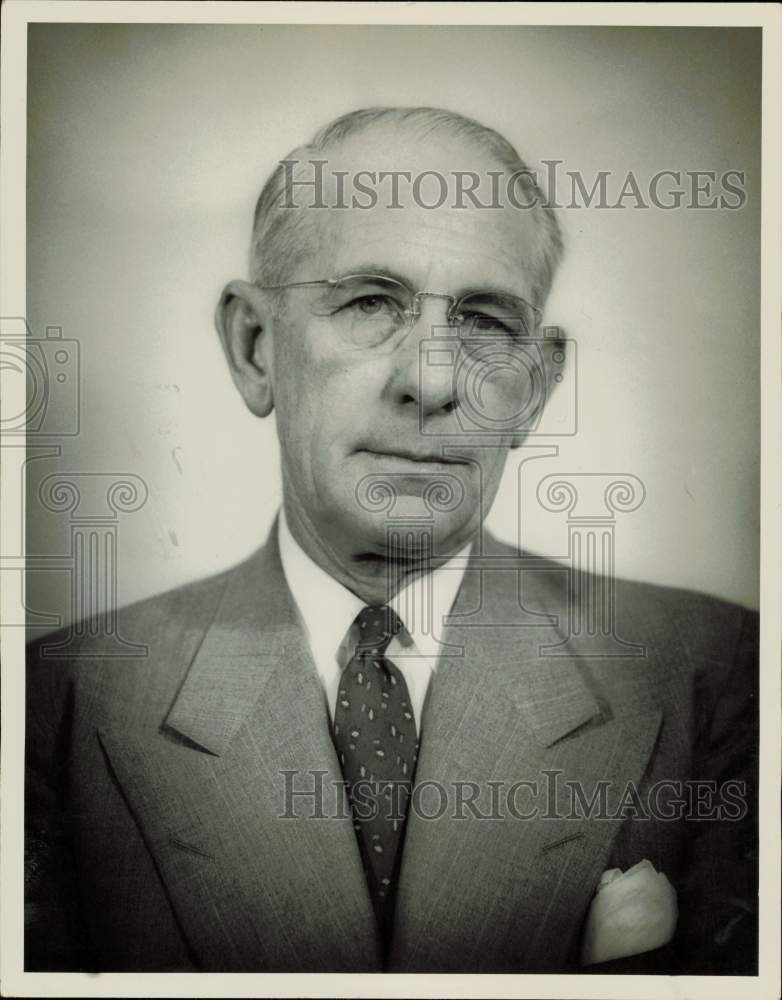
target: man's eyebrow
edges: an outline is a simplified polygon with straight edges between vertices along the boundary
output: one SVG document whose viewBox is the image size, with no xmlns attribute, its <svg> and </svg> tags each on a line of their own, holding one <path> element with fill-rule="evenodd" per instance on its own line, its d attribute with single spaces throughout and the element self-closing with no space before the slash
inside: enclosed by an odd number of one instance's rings
<svg viewBox="0 0 782 1000">
<path fill-rule="evenodd" d="M 418 290 L 415 283 L 410 278 L 383 265 L 370 262 L 364 262 L 342 269 L 334 278 L 342 278 L 357 275 L 364 275 L 390 278 L 399 282 L 414 291 Z M 449 294 L 457 298 L 472 292 L 477 292 L 504 297 L 526 298 L 521 292 L 497 285 L 490 281 L 484 283 L 474 283 L 454 290 L 440 289 L 424 289 L 428 291 Z"/>
<path fill-rule="evenodd" d="M 355 275 L 367 275 L 388 278 L 392 279 L 408 287 L 413 288 L 413 283 L 408 276 L 403 275 L 385 266 L 370 262 L 363 262 L 358 264 L 347 267 L 341 269 L 340 273 L 334 275 L 334 278 L 338 278 L 347 277 Z"/>
</svg>

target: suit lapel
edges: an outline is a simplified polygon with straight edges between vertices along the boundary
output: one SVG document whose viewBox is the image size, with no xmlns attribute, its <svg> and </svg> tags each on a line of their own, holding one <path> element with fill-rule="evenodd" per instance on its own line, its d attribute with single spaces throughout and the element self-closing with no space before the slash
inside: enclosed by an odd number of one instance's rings
<svg viewBox="0 0 782 1000">
<path fill-rule="evenodd" d="M 571 961 L 580 926 L 621 824 L 619 820 L 585 820 L 573 787 L 588 801 L 602 794 L 611 813 L 629 782 L 639 782 L 657 736 L 662 714 L 637 681 L 638 662 L 625 669 L 610 697 L 595 680 L 587 662 L 574 657 L 540 658 L 539 646 L 563 638 L 552 626 L 514 628 L 504 624 L 518 617 L 516 570 L 468 570 L 454 612 L 477 607 L 477 594 L 499 624 L 461 625 L 448 628 L 445 639 L 464 648 L 464 656 L 443 658 L 433 680 L 422 724 L 422 743 L 400 881 L 391 968 L 398 971 L 466 971 L 505 972 L 562 970 Z M 543 614 L 556 610 L 548 595 L 557 592 L 543 572 L 525 574 L 524 607 Z"/>
<path fill-rule="evenodd" d="M 121 728 L 100 731 L 102 744 L 155 861 L 197 963 L 204 969 L 328 971 L 372 971 L 380 968 L 379 944 L 352 823 L 346 808 L 340 769 L 332 744 L 325 698 L 280 566 L 275 536 L 263 552 L 236 570 L 220 607 L 160 732 L 154 736 Z"/>
</svg>

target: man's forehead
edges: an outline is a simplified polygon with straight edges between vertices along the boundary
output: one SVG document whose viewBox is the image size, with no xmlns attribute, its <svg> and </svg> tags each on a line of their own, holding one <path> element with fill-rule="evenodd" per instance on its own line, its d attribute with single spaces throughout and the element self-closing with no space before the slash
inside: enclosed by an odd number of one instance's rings
<svg viewBox="0 0 782 1000">
<path fill-rule="evenodd" d="M 332 276 L 373 263 L 419 281 L 431 273 L 451 281 L 482 284 L 495 275 L 497 281 L 523 280 L 533 271 L 539 249 L 537 210 L 526 204 L 517 179 L 511 200 L 507 195 L 514 171 L 483 143 L 463 133 L 418 128 L 389 121 L 378 122 L 319 151 L 302 153 L 288 169 L 287 211 L 298 215 L 303 237 L 296 278 Z"/>
<path fill-rule="evenodd" d="M 535 227 L 528 213 L 510 209 L 457 209 L 445 206 L 430 210 L 400 198 L 401 208 L 378 206 L 371 209 L 349 208 L 307 209 L 311 219 L 307 267 L 324 270 L 323 276 L 335 276 L 359 269 L 391 270 L 413 282 L 424 281 L 431 275 L 452 287 L 501 283 L 523 295 L 529 295 L 536 250 Z"/>
</svg>

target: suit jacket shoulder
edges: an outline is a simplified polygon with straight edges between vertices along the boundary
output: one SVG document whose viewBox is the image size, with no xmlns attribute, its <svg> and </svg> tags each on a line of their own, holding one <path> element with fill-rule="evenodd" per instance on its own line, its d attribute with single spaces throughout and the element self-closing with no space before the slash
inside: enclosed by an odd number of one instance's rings
<svg viewBox="0 0 782 1000">
<path fill-rule="evenodd" d="M 165 691 L 169 690 L 172 699 L 222 601 L 234 568 L 122 607 L 118 614 L 122 636 L 129 643 L 127 656 L 103 656 L 100 646 L 91 641 L 93 621 L 88 620 L 33 640 L 27 646 L 27 744 L 34 744 L 35 729 L 55 730 L 59 728 L 72 696 L 73 686 L 92 691 L 90 699 L 94 705 L 103 693 L 112 692 L 106 706 L 113 706 L 126 717 L 142 719 L 150 703 L 158 705 L 166 700 Z"/>
<path fill-rule="evenodd" d="M 670 677 L 689 675 L 698 685 L 697 695 L 703 710 L 709 712 L 732 671 L 737 670 L 754 691 L 757 687 L 756 672 L 758 653 L 759 616 L 757 611 L 701 591 L 619 577 L 611 579 L 590 574 L 573 574 L 566 564 L 519 550 L 490 538 L 485 551 L 490 556 L 517 557 L 524 576 L 532 581 L 530 610 L 550 611 L 558 616 L 560 629 L 567 632 L 569 616 L 580 598 L 599 615 L 598 601 L 610 603 L 612 624 L 616 636 L 632 646 L 642 646 L 646 657 L 655 664 L 661 685 Z M 628 648 L 628 656 L 636 656 L 638 651 Z"/>
</svg>

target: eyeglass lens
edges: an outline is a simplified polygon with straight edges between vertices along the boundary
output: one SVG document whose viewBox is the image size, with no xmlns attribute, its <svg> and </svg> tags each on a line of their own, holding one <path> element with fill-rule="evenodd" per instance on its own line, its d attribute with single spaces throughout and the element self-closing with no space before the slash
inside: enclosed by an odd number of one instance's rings
<svg viewBox="0 0 782 1000">
<path fill-rule="evenodd" d="M 314 305 L 314 310 L 318 316 L 328 317 L 340 336 L 348 342 L 370 346 L 380 343 L 407 327 L 418 313 L 416 306 L 417 295 L 400 282 L 383 276 L 367 275 L 351 275 L 323 288 Z M 526 301 L 510 294 L 484 291 L 466 294 L 448 309 L 448 322 L 460 336 L 528 336 L 534 333 L 537 313 Z"/>
</svg>

